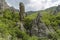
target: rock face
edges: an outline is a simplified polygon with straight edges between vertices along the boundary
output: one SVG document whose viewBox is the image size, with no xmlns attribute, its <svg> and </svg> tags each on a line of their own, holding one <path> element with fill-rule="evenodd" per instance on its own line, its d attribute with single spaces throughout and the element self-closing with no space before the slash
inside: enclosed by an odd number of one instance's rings
<svg viewBox="0 0 60 40">
<path fill-rule="evenodd" d="M 20 27 L 21 31 L 24 31 L 24 20 L 25 8 L 24 4 L 21 2 L 20 2 L 19 6 L 20 12 L 19 10 L 20 22 Z"/>
<path fill-rule="evenodd" d="M 35 36 L 42 37 L 46 36 L 46 32 L 47 28 L 45 24 L 41 21 L 41 14 L 39 12 L 35 20 L 33 20 L 33 23 L 31 33 L 34 37 L 35 34 Z"/>
<path fill-rule="evenodd" d="M 9 8 L 9 7 L 5 1 L 6 0 L 0 0 L 0 10 L 3 10 Z"/>
<path fill-rule="evenodd" d="M 20 6 L 19 9 L 20 7 L 20 12 L 19 13 L 20 17 L 20 21 L 23 21 L 25 12 L 25 8 L 23 3 L 21 1 L 19 5 Z"/>
<path fill-rule="evenodd" d="M 32 36 L 43 37 L 48 37 L 48 36 L 50 32 L 53 33 L 55 32 L 53 28 L 52 27 L 52 26 L 47 27 L 44 22 L 42 22 L 41 18 L 42 16 L 39 12 L 36 18 L 37 19 L 34 19 L 32 23 L 31 34 Z"/>
<path fill-rule="evenodd" d="M 55 13 L 60 12 L 60 6 L 59 4 L 53 12 L 53 14 L 57 14 Z"/>
</svg>

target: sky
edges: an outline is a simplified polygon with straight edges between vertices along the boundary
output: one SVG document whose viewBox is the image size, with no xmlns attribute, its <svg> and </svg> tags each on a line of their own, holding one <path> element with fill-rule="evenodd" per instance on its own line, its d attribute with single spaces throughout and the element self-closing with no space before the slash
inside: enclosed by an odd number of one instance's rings
<svg viewBox="0 0 60 40">
<path fill-rule="evenodd" d="M 6 1 L 9 6 L 13 6 L 14 8 L 19 9 L 19 3 L 22 2 L 23 2 L 25 6 L 25 10 L 28 11 L 34 11 L 43 10 L 47 8 L 53 7 L 54 6 L 58 6 L 60 4 L 60 0 L 6 0 Z"/>
</svg>

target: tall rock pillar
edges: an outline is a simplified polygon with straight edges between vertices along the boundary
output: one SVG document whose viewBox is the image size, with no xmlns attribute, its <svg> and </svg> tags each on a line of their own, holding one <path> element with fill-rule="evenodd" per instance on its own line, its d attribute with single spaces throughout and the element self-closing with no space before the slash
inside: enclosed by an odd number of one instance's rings
<svg viewBox="0 0 60 40">
<path fill-rule="evenodd" d="M 20 12 L 19 10 L 20 22 L 20 28 L 23 32 L 24 30 L 24 20 L 25 8 L 23 3 L 21 2 L 20 2 L 19 6 Z"/>
</svg>

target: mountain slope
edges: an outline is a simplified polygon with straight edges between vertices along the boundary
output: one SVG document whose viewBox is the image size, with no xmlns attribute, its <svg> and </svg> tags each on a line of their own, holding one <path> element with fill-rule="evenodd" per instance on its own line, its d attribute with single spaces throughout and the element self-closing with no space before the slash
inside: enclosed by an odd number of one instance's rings
<svg viewBox="0 0 60 40">
<path fill-rule="evenodd" d="M 27 12 L 28 14 L 31 13 L 29 14 L 40 12 L 44 13 L 42 12 L 44 12 L 48 13 L 53 14 L 60 12 L 60 5 L 56 6 L 54 6 L 46 9 L 44 10 L 35 11 L 31 11 Z"/>
<path fill-rule="evenodd" d="M 23 25 L 24 23 L 24 29 L 25 27 L 24 31 L 25 32 L 21 31 L 20 27 L 21 29 L 20 22 L 21 24 L 19 13 L 15 11 L 12 11 L 16 9 L 12 8 L 11 10 L 9 9 L 5 9 L 5 10 L 0 12 L 0 40 L 60 40 L 60 6 L 56 6 L 58 7 L 53 7 L 45 10 L 32 12 L 27 12 L 30 13 L 29 15 L 25 16 L 23 21 L 24 21 Z M 54 14 L 54 15 L 53 16 L 53 14 Z M 56 15 L 55 16 L 55 14 L 56 14 Z"/>
</svg>

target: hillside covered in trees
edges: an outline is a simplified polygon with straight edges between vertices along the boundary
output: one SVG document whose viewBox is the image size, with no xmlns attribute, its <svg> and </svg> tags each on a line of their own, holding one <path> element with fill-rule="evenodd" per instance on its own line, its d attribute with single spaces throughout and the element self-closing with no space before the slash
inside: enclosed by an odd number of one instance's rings
<svg viewBox="0 0 60 40">
<path fill-rule="evenodd" d="M 25 7 L 23 3 L 21 2 L 20 1 L 19 8 L 21 10 L 17 11 L 16 11 L 10 8 L 4 9 L 4 11 L 2 10 L 0 10 L 0 40 L 60 40 L 60 5 L 58 6 L 49 8 L 45 10 L 32 12 L 25 12 Z"/>
</svg>

